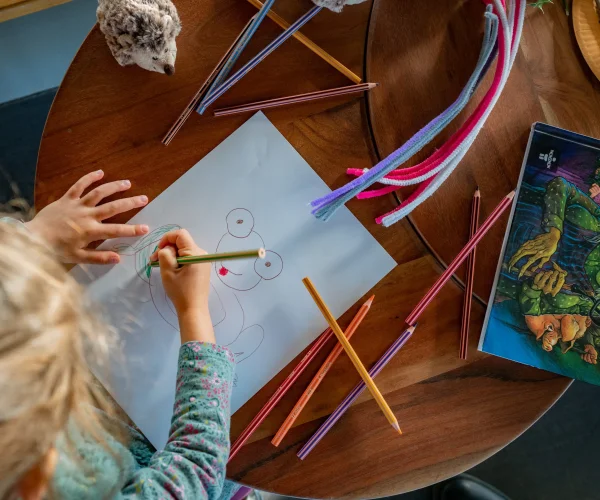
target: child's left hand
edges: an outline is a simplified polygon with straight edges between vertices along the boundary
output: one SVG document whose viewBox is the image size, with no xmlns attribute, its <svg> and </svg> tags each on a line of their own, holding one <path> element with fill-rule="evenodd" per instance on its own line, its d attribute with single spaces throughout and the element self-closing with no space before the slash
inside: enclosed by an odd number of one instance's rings
<svg viewBox="0 0 600 500">
<path fill-rule="evenodd" d="M 148 202 L 146 195 L 121 199 L 98 205 L 105 197 L 128 190 L 131 186 L 131 182 L 123 180 L 107 183 L 98 186 L 84 195 L 85 190 L 105 176 L 101 170 L 85 175 L 71 187 L 63 197 L 47 206 L 32 220 L 26 223 L 29 230 L 43 239 L 58 255 L 64 263 L 116 264 L 121 260 L 117 252 L 96 250 L 87 248 L 90 242 L 113 238 L 142 236 L 150 231 L 147 225 L 113 224 L 106 224 L 101 221 L 133 209 L 145 206 Z"/>
</svg>

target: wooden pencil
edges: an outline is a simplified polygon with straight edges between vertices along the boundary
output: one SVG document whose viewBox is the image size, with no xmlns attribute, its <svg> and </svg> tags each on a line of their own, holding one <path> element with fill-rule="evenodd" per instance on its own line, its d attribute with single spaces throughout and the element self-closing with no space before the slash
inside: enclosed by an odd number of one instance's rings
<svg viewBox="0 0 600 500">
<path fill-rule="evenodd" d="M 479 242 L 497 221 L 503 213 L 512 204 L 515 194 L 514 190 L 506 196 L 503 199 L 481 226 L 463 249 L 459 253 L 445 271 L 417 305 L 406 319 L 406 323 L 410 325 L 414 325 L 424 310 L 435 297 L 441 289 L 450 279 L 459 266 L 464 262 L 472 250 Z"/>
<path fill-rule="evenodd" d="M 362 82 L 361 77 L 356 74 L 303 34 L 299 32 L 295 32 L 292 36 L 306 47 L 324 60 L 333 67 L 346 76 L 355 83 L 358 84 Z M 266 15 L 283 29 L 286 30 L 290 27 L 290 24 L 272 10 L 270 10 Z M 247 0 L 258 9 L 262 8 L 263 4 L 260 0 Z"/>
<path fill-rule="evenodd" d="M 300 459 L 304 460 L 311 451 L 359 397 L 366 388 L 365 382 L 361 380 L 357 385 L 338 406 L 335 410 L 319 428 L 297 454 Z M 383 369 L 405 345 L 411 337 L 416 327 L 416 325 L 407 328 L 392 344 L 384 354 L 373 366 L 369 372 L 371 377 L 376 377 Z"/>
<path fill-rule="evenodd" d="M 315 341 L 302 359 L 273 394 L 232 445 L 230 450 L 229 461 L 236 455 L 277 404 L 285 395 L 299 377 L 324 346 L 334 335 L 332 329 L 328 328 Z"/>
<path fill-rule="evenodd" d="M 237 44 L 247 31 L 253 22 L 256 15 L 248 21 L 248 22 L 238 36 L 231 45 L 214 68 L 179 116 L 172 125 L 161 141 L 164 146 L 169 145 L 177 133 L 183 126 L 189 117 L 199 104 L 210 87 L 213 81 L 219 73 L 228 59 Z"/>
<path fill-rule="evenodd" d="M 278 446 L 292 426 L 334 363 L 343 351 L 343 346 L 338 343 L 335 346 L 294 407 L 271 441 L 273 445 Z M 369 310 L 374 299 L 374 294 L 362 305 L 358 312 L 349 325 L 345 333 L 346 338 L 350 339 L 362 322 Z"/>
<path fill-rule="evenodd" d="M 266 0 L 257 13 L 252 19 L 250 24 L 238 41 L 212 83 L 200 102 L 200 107 L 205 102 L 203 101 L 215 91 L 223 82 L 228 76 L 240 56 L 250 41 L 271 8 L 275 0 Z"/>
<path fill-rule="evenodd" d="M 280 46 L 311 19 L 321 11 L 323 7 L 314 6 L 294 23 L 241 68 L 211 93 L 204 98 L 201 104 L 197 109 L 198 114 L 203 114 L 206 109 L 220 97 L 237 83 L 269 55 Z"/>
<path fill-rule="evenodd" d="M 176 258 L 179 265 L 187 265 L 210 262 L 240 259 L 258 259 L 256 258 L 264 259 L 266 254 L 265 249 L 261 248 L 260 249 L 221 253 L 200 255 L 196 256 L 185 256 Z M 150 262 L 150 267 L 160 267 L 159 261 Z"/>
<path fill-rule="evenodd" d="M 356 353 L 342 331 L 334 317 L 314 286 L 309 278 L 305 277 L 303 281 L 304 284 L 315 303 L 323 315 L 358 372 L 370 391 L 378 405 L 386 417 L 388 421 L 397 432 L 401 435 L 401 430 L 397 420 L 386 401 Z"/>
<path fill-rule="evenodd" d="M 469 329 L 472 304 L 472 300 L 476 259 L 476 253 L 477 247 L 475 246 L 469 255 L 467 262 L 467 271 L 465 293 L 463 303 L 462 321 L 460 341 L 459 356 L 462 360 L 467 360 L 468 341 Z M 473 238 L 479 227 L 480 202 L 481 200 L 479 187 L 478 186 L 473 196 L 470 226 L 470 232 L 469 239 Z"/>
<path fill-rule="evenodd" d="M 246 112 L 250 112 L 304 102 L 336 97 L 351 94 L 368 91 L 379 85 L 375 83 L 362 83 L 364 84 L 353 85 L 331 89 L 278 98 L 218 109 L 214 111 L 214 116 L 225 116 L 238 114 Z"/>
</svg>

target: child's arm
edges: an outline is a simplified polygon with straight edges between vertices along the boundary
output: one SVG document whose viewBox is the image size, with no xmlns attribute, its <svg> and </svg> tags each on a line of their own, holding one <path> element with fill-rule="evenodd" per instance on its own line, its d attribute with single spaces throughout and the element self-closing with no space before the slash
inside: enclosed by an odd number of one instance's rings
<svg viewBox="0 0 600 500">
<path fill-rule="evenodd" d="M 211 343 L 190 342 L 183 345 L 180 350 L 176 397 L 169 439 L 164 450 L 153 454 L 148 467 L 138 470 L 122 492 L 124 498 L 141 498 L 216 499 L 220 496 L 224 481 L 229 449 L 230 400 L 234 365 L 233 355 L 226 349 Z"/>
<path fill-rule="evenodd" d="M 174 306 L 178 316 L 182 343 L 193 341 L 199 341 L 215 343 L 215 338 L 208 307 L 208 300 L 210 289 L 210 278 L 211 266 L 207 264 L 197 264 L 179 267 L 176 258 L 181 257 L 207 254 L 204 250 L 198 247 L 187 230 L 178 230 L 165 234 L 158 245 L 158 250 L 151 256 L 150 261 L 159 260 L 161 276 L 164 288 Z"/>
<path fill-rule="evenodd" d="M 66 263 L 116 264 L 121 259 L 116 252 L 95 250 L 87 247 L 94 241 L 120 237 L 131 237 L 145 235 L 149 230 L 147 225 L 137 225 L 104 223 L 103 221 L 122 213 L 145 206 L 148 201 L 146 196 L 139 196 L 120 199 L 100 204 L 106 197 L 128 190 L 132 184 L 126 180 L 115 181 L 99 185 L 85 193 L 88 188 L 103 178 L 104 174 L 101 170 L 86 175 L 74 184 L 61 198 L 42 209 L 33 219 L 25 224 L 30 231 L 41 238 L 57 255 L 60 260 Z"/>
<path fill-rule="evenodd" d="M 158 498 L 218 498 L 222 490 L 229 451 L 230 400 L 235 360 L 229 350 L 215 345 L 215 339 L 208 309 L 208 298 L 210 283 L 210 264 L 200 264 L 178 267 L 176 256 L 197 255 L 206 253 L 197 246 L 186 230 L 170 232 L 164 236 L 151 260 L 159 259 L 163 285 L 178 314 L 183 345 L 180 351 L 175 403 L 169 440 L 163 451 L 157 453 L 151 458 L 149 466 L 138 471 L 123 491 L 125 497 Z"/>
</svg>

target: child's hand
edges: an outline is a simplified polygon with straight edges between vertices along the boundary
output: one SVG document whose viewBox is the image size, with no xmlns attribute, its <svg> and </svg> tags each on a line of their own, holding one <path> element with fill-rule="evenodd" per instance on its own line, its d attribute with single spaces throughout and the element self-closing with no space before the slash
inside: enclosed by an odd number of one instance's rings
<svg viewBox="0 0 600 500">
<path fill-rule="evenodd" d="M 63 197 L 47 206 L 32 220 L 26 224 L 29 230 L 43 239 L 58 255 L 64 263 L 116 264 L 120 261 L 119 255 L 112 251 L 88 249 L 88 245 L 94 241 L 120 237 L 132 237 L 146 234 L 149 230 L 147 225 L 105 224 L 102 221 L 121 213 L 147 205 L 147 196 L 130 197 L 110 202 L 97 206 L 105 197 L 128 190 L 131 185 L 129 181 L 118 181 L 102 184 L 83 195 L 85 190 L 104 176 L 102 170 L 87 174 L 74 184 Z"/>
<path fill-rule="evenodd" d="M 176 258 L 186 256 L 202 255 L 207 253 L 197 246 L 187 230 L 175 230 L 164 235 L 158 245 L 157 251 L 150 257 L 151 261 L 159 261 L 162 280 L 165 290 L 176 310 L 179 320 L 182 342 L 195 341 L 215 342 L 213 329 L 208 308 L 208 299 L 210 288 L 210 281 L 211 265 L 207 263 L 188 265 L 179 267 Z"/>
</svg>

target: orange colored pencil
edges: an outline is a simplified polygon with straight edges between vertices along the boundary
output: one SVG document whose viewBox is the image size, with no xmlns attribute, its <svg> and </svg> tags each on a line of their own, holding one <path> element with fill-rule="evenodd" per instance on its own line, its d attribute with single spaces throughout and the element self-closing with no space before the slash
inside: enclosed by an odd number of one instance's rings
<svg viewBox="0 0 600 500">
<path fill-rule="evenodd" d="M 273 445 L 278 446 L 292 426 L 336 360 L 344 350 L 343 346 L 338 343 L 331 352 L 294 407 L 271 441 Z M 345 333 L 346 338 L 350 339 L 360 325 L 370 309 L 375 296 L 373 295 L 363 304 L 349 325 Z"/>
<path fill-rule="evenodd" d="M 467 260 L 467 272 L 465 292 L 463 303 L 462 321 L 459 352 L 460 359 L 467 360 L 468 341 L 470 318 L 472 306 L 472 300 L 474 280 L 476 257 L 476 247 L 474 247 Z M 480 203 L 481 199 L 479 187 L 477 187 L 473 197 L 470 227 L 470 233 L 469 238 L 471 239 L 477 231 L 479 224 Z"/>
<path fill-rule="evenodd" d="M 318 309 L 319 309 L 348 356 L 375 400 L 375 401 L 392 427 L 398 434 L 402 434 L 399 423 L 390 407 L 352 346 L 346 338 L 331 311 L 318 292 L 309 278 L 305 277 L 302 281 Z"/>
</svg>

